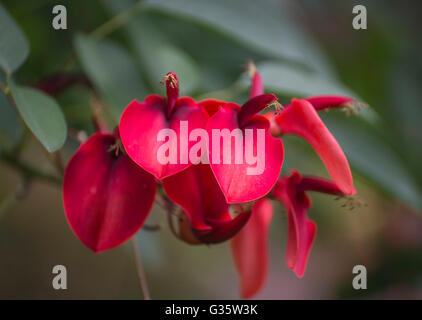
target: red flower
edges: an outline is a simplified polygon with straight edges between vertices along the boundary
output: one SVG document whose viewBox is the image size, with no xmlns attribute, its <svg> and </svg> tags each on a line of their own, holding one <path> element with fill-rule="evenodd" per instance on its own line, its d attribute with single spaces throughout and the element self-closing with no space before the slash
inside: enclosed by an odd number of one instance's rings
<svg viewBox="0 0 422 320">
<path fill-rule="evenodd" d="M 170 71 L 164 79 L 167 91 L 167 99 L 157 95 L 153 95 L 147 96 L 141 104 L 136 99 L 130 103 L 122 114 L 119 127 L 123 144 L 129 157 L 145 170 L 151 173 L 159 180 L 172 175 L 185 169 L 191 165 L 189 158 L 189 151 L 194 142 L 188 139 L 191 131 L 197 128 L 205 128 L 207 123 L 208 117 L 204 110 L 198 106 L 196 102 L 190 97 L 186 97 L 178 98 L 179 92 L 179 82 L 176 75 Z M 162 164 L 158 161 L 157 157 L 160 147 L 167 143 L 172 148 L 179 151 L 177 158 L 177 163 L 172 163 Z M 176 134 L 175 139 L 170 137 L 168 141 L 157 141 L 159 133 L 162 129 L 173 129 Z M 187 121 L 188 127 L 185 132 L 181 129 L 181 121 Z"/>
<path fill-rule="evenodd" d="M 331 177 L 344 194 L 354 194 L 356 191 L 353 185 L 353 180 L 350 168 L 346 157 L 337 141 L 330 132 L 322 121 L 316 111 L 328 108 L 333 108 L 338 107 L 351 100 L 350 98 L 331 96 L 325 96 L 321 97 L 315 97 L 306 99 L 292 99 L 292 104 L 287 106 L 279 115 L 275 117 L 275 121 L 278 125 L 278 129 L 272 128 L 273 133 L 278 131 L 281 135 L 292 134 L 302 137 L 312 146 L 324 163 Z"/>
<path fill-rule="evenodd" d="M 227 203 L 241 203 L 256 200 L 268 194 L 274 185 L 280 173 L 284 156 L 283 146 L 281 140 L 275 138 L 269 133 L 270 123 L 266 118 L 255 114 L 263 109 L 277 102 L 277 98 L 271 94 L 253 97 L 241 107 L 233 103 L 226 103 L 216 100 L 207 100 L 200 103 L 211 117 L 207 126 L 208 136 L 213 137 L 213 131 L 222 132 L 226 130 L 233 134 L 234 139 L 244 140 L 241 146 L 244 157 L 242 161 L 237 161 L 238 151 L 235 144 L 230 140 L 229 150 L 225 150 L 224 139 L 212 139 L 212 144 L 209 148 L 209 158 L 211 168 L 226 199 Z M 246 161 L 248 149 L 257 157 L 256 169 L 258 169 L 258 159 L 262 160 L 262 169 L 255 174 L 250 172 L 251 164 Z M 225 161 L 226 151 L 230 152 L 230 159 Z M 259 142 L 262 137 L 262 146 Z M 215 150 L 220 151 L 215 154 Z"/>
<path fill-rule="evenodd" d="M 272 201 L 266 198 L 257 201 L 253 207 L 251 217 L 247 223 L 231 241 L 232 253 L 233 257 L 241 282 L 241 296 L 245 299 L 249 298 L 258 292 L 262 287 L 266 281 L 268 270 L 268 234 L 273 212 Z"/>
<path fill-rule="evenodd" d="M 315 109 L 336 108 L 352 100 L 350 98 L 331 96 L 311 97 L 308 101 L 293 99 L 291 105 L 286 106 L 282 113 L 269 112 L 264 115 L 271 122 L 271 134 L 276 137 L 285 134 L 296 134 L 307 140 L 323 160 L 334 182 L 325 179 L 312 177 L 303 177 L 296 171 L 292 171 L 291 177 L 283 177 L 278 180 L 272 192 L 273 196 L 283 203 L 287 210 L 288 216 L 288 246 L 286 254 L 286 262 L 299 278 L 303 276 L 309 254 L 316 232 L 316 224 L 307 218 L 307 213 L 310 208 L 311 202 L 305 191 L 317 191 L 332 194 L 355 194 L 351 173 L 346 157 L 337 142 L 325 126 L 318 115 Z M 245 226 L 231 241 L 234 261 L 240 277 L 242 298 L 249 298 L 258 292 L 265 282 L 268 266 L 268 255 L 267 242 L 270 223 L 272 216 L 272 207 L 270 199 L 263 199 L 257 201 L 253 208 L 251 217 Z M 263 93 L 262 80 L 254 68 L 252 75 L 251 97 Z"/>
<path fill-rule="evenodd" d="M 337 108 L 347 106 L 348 103 L 352 103 L 354 101 L 353 99 L 349 97 L 332 95 L 327 95 L 329 96 L 314 96 L 303 99 L 307 101 L 318 111 Z M 292 105 L 287 105 L 286 108 L 291 106 Z"/>
<path fill-rule="evenodd" d="M 337 195 L 343 195 L 342 191 L 331 181 L 322 178 L 312 177 L 303 177 L 294 169 L 289 177 L 281 177 L 272 191 L 272 195 L 284 205 L 287 211 L 288 221 L 288 241 L 286 255 L 287 264 L 299 278 L 303 276 L 309 255 L 316 233 L 316 224 L 308 218 L 307 213 L 311 206 L 311 201 L 306 192 L 313 191 Z M 236 266 L 239 274 L 241 285 L 241 294 L 243 298 L 250 298 L 260 290 L 264 284 L 267 276 L 268 268 L 268 235 L 272 214 L 272 207 L 271 200 L 264 198 L 254 204 L 251 217 L 243 229 L 231 240 L 233 257 Z"/>
<path fill-rule="evenodd" d="M 224 196 L 219 187 L 208 164 L 198 164 L 163 180 L 163 186 L 166 193 L 170 199 L 182 207 L 188 218 L 182 221 L 181 228 L 181 236 L 191 243 L 196 242 L 185 238 L 197 239 L 199 243 L 217 243 L 225 241 L 235 235 L 245 224 L 249 220 L 250 212 L 242 213 L 238 214 L 236 218 L 231 218 L 229 211 L 229 206 L 226 202 Z M 191 235 L 192 230 L 193 238 Z"/>
<path fill-rule="evenodd" d="M 79 239 L 94 252 L 100 252 L 118 246 L 127 240 L 141 228 L 153 204 L 156 188 L 154 177 L 135 164 L 122 150 L 118 136 L 104 133 L 96 133 L 83 143 L 71 159 L 65 171 L 63 186 L 63 192 L 64 206 L 67 219 L 72 229 Z"/>
<path fill-rule="evenodd" d="M 311 177 L 302 177 L 298 171 L 293 170 L 289 177 L 282 177 L 276 185 L 273 191 L 273 196 L 283 203 L 286 208 L 288 216 L 288 240 L 286 256 L 286 260 L 289 267 L 295 272 L 298 277 L 302 277 L 305 271 L 307 261 L 316 232 L 316 224 L 307 218 L 307 213 L 311 206 L 311 201 L 306 192 L 309 191 L 315 191 L 329 194 L 342 195 L 342 191 L 332 182 L 323 178 Z"/>
</svg>

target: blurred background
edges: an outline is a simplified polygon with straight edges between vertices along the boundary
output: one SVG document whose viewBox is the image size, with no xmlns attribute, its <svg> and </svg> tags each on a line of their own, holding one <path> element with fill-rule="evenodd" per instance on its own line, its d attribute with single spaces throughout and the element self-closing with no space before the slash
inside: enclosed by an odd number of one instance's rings
<svg viewBox="0 0 422 320">
<path fill-rule="evenodd" d="M 246 60 L 253 59 L 262 75 L 266 91 L 276 93 L 283 103 L 294 97 L 325 94 L 346 94 L 371 106 L 348 118 L 342 111 L 331 111 L 321 116 L 343 148 L 351 164 L 360 201 L 366 205 L 349 210 L 332 196 L 312 194 L 313 207 L 308 215 L 318 224 L 318 232 L 304 279 L 298 279 L 285 263 L 287 229 L 285 212 L 280 206 L 276 207 L 270 234 L 270 269 L 267 283 L 256 299 L 391 299 L 422 299 L 422 107 L 422 58 L 420 35 L 422 6 L 415 1 L 344 1 L 218 0 L 210 1 L 188 0 L 103 1 L 1 0 L 1 4 L 21 28 L 29 43 L 29 56 L 13 77 L 21 85 L 35 86 L 52 75 L 75 74 L 83 80 L 54 96 L 66 118 L 70 134 L 61 152 L 64 163 L 79 146 L 72 133 L 82 130 L 92 134 L 91 110 L 99 107 L 105 109 L 109 123 L 116 124 L 123 109 L 134 98 L 143 99 L 148 93 L 164 93 L 159 80 L 168 71 L 173 70 L 179 75 L 182 93 L 198 98 L 211 97 L 242 102 L 247 98 L 249 79 L 243 74 Z M 142 297 L 130 244 L 97 255 L 91 252 L 74 236 L 65 219 L 60 185 L 46 179 L 32 179 L 22 187 L 22 171 L 4 157 L 0 157 L 0 299 L 138 299 Z M 239 282 L 231 259 L 229 243 L 210 246 L 190 246 L 177 240 L 169 231 L 164 214 L 157 206 L 146 223 L 162 225 L 159 231 L 141 230 L 137 236 L 151 293 L 152 299 L 237 299 Z M 20 146 L 19 160 L 52 175 L 56 174 L 40 144 L 23 130 L 23 126 L 14 112 L 0 105 L 0 151 Z M 283 175 L 295 167 L 305 173 L 328 176 L 321 162 L 308 144 L 295 137 L 286 137 L 284 141 L 286 153 Z M 66 265 L 68 273 L 68 289 L 56 291 L 51 286 L 53 265 Z M 353 265 L 366 265 L 368 272 L 368 290 L 355 291 L 352 287 Z M 354 30 L 352 9 L 355 4 L 366 5 L 368 21 L 367 30 Z M 57 3 L 67 7 L 67 30 L 54 30 L 52 9 Z M 8 32 L 0 20 L 0 34 Z"/>
</svg>

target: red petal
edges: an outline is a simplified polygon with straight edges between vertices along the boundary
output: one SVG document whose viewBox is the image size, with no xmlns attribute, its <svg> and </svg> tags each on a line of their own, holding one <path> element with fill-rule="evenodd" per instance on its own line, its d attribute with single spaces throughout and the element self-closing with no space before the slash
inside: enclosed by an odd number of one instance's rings
<svg viewBox="0 0 422 320">
<path fill-rule="evenodd" d="M 256 96 L 264 94 L 264 90 L 263 83 L 262 79 L 259 73 L 260 72 L 255 71 L 252 77 L 252 80 L 250 94 L 250 98 L 252 98 Z"/>
<path fill-rule="evenodd" d="M 198 230 L 211 231 L 212 229 L 209 225 L 205 223 L 205 219 L 207 211 L 215 216 L 215 218 L 225 217 L 228 213 L 228 207 L 208 165 L 203 164 L 199 164 L 190 167 L 187 169 L 163 180 L 163 186 L 166 193 L 170 199 L 182 207 L 188 216 L 192 227 Z"/>
<path fill-rule="evenodd" d="M 246 124 L 251 117 L 259 112 L 268 106 L 272 103 L 278 101 L 278 99 L 275 95 L 271 94 L 262 95 L 256 96 L 247 101 L 242 107 L 240 111 L 238 116 L 239 122 L 239 126 L 242 127 Z"/>
<path fill-rule="evenodd" d="M 204 243 L 211 244 L 215 244 L 223 242 L 228 240 L 234 237 L 245 225 L 248 221 L 251 215 L 250 211 L 246 212 L 239 213 L 235 218 L 228 220 L 222 220 L 206 219 L 207 224 L 212 227 L 212 231 L 210 233 L 206 233 L 198 232 L 195 228 L 194 231 L 195 235 Z"/>
<path fill-rule="evenodd" d="M 299 100 L 293 99 L 291 106 L 283 110 L 276 120 L 283 134 L 294 134 L 299 136 L 306 140 L 313 147 L 324 163 L 329 173 L 334 181 L 344 194 L 352 194 L 356 192 L 353 184 L 353 180 L 350 168 L 347 159 L 338 143 L 324 124 L 311 104 L 305 100 Z"/>
<path fill-rule="evenodd" d="M 202 108 L 199 108 L 195 102 L 190 98 L 185 97 L 178 100 L 171 117 L 167 119 L 166 112 L 166 106 L 165 99 L 155 95 L 151 95 L 146 98 L 144 102 L 140 103 L 135 100 L 130 103 L 122 114 L 119 127 L 122 141 L 127 153 L 137 164 L 160 180 L 183 170 L 190 166 L 189 155 L 189 150 L 197 141 L 188 141 L 188 138 L 191 131 L 197 128 L 205 128 L 208 117 Z M 177 152 L 177 158 L 176 163 L 161 164 L 157 159 L 158 149 L 169 140 L 157 141 L 158 133 L 163 129 L 173 129 L 177 135 L 177 139 L 172 139 L 171 143 Z M 187 133 L 185 137 L 181 137 L 180 126 L 180 121 L 187 121 L 188 127 Z M 187 141 L 188 143 L 186 148 L 182 147 L 181 141 Z M 184 159 L 187 161 L 180 161 Z"/>
<path fill-rule="evenodd" d="M 247 223 L 231 241 L 232 252 L 235 264 L 240 277 L 241 287 L 241 295 L 244 299 L 249 298 L 256 294 L 263 286 L 267 278 L 268 266 L 268 234 L 273 211 L 272 204 L 269 199 L 263 198 L 255 203 L 252 209 L 252 214 L 250 219 Z"/>
<path fill-rule="evenodd" d="M 226 104 L 209 120 L 207 129 L 211 141 L 209 152 L 210 165 L 215 176 L 228 203 L 239 203 L 253 201 L 263 197 L 270 191 L 276 182 L 280 172 L 282 165 L 284 154 L 283 146 L 281 140 L 271 136 L 269 132 L 269 121 L 262 116 L 253 116 L 242 128 L 242 139 L 246 141 L 245 129 L 252 129 L 253 135 L 253 139 L 244 142 L 243 147 L 244 154 L 253 147 L 253 154 L 261 158 L 262 173 L 254 175 L 248 174 L 250 169 L 256 167 L 256 164 L 252 165 L 247 164 L 244 156 L 241 164 L 235 164 L 235 143 L 231 142 L 231 158 L 228 164 L 224 164 L 223 138 L 219 143 L 212 138 L 213 134 L 213 130 L 229 130 L 240 129 L 238 120 L 239 106 L 232 104 Z M 257 141 L 257 129 L 264 129 L 265 131 L 263 146 L 258 146 Z M 218 154 L 213 152 L 219 147 L 220 154 L 219 162 L 217 164 Z M 265 149 L 265 154 L 261 153 Z M 216 146 L 213 147 L 214 142 Z"/>
<path fill-rule="evenodd" d="M 165 83 L 166 87 L 167 99 L 167 116 L 170 117 L 172 113 L 178 99 L 179 95 L 179 83 L 178 78 L 174 72 L 168 72 L 166 76 L 162 79 Z"/>
<path fill-rule="evenodd" d="M 205 164 L 197 164 L 177 174 L 163 180 L 163 186 L 166 193 L 170 199 L 182 207 L 188 216 L 194 234 L 202 243 L 218 243 L 226 240 L 232 237 L 242 228 L 249 218 L 250 213 L 243 213 L 232 219 L 229 213 L 229 208 L 209 166 Z"/>
<path fill-rule="evenodd" d="M 318 177 L 304 176 L 301 180 L 299 185 L 297 185 L 297 190 L 305 192 L 306 191 L 313 191 L 320 192 L 328 194 L 338 195 L 343 194 L 336 184 L 331 181 L 330 180 Z"/>
<path fill-rule="evenodd" d="M 272 111 L 270 111 L 263 114 L 263 116 L 269 120 L 270 124 L 270 132 L 273 137 L 280 137 L 282 133 L 276 121 L 276 112 Z"/>
<path fill-rule="evenodd" d="M 345 103 L 353 101 L 353 99 L 348 97 L 340 96 L 314 96 L 316 97 L 311 97 L 304 99 L 306 100 L 312 104 L 314 108 L 318 111 L 322 110 L 327 109 L 342 107 Z"/>
<path fill-rule="evenodd" d="M 333 96 L 315 96 L 302 99 L 305 100 L 311 103 L 315 110 L 319 111 L 327 109 L 331 109 L 335 108 L 342 107 L 345 103 L 353 101 L 353 99 L 349 97 L 332 95 Z M 292 105 L 287 105 L 286 108 L 291 106 Z"/>
<path fill-rule="evenodd" d="M 291 176 L 287 178 L 282 178 L 277 184 L 272 194 L 283 203 L 287 210 L 288 214 L 288 241 L 286 255 L 286 261 L 288 266 L 295 272 L 298 277 L 302 277 L 305 271 L 308 258 L 316 233 L 316 224 L 312 221 L 308 219 L 307 214 L 311 204 L 310 200 L 304 192 L 298 192 L 296 188 L 301 179 L 300 175 L 296 172 L 293 172 Z"/>
<path fill-rule="evenodd" d="M 99 133 L 89 138 L 78 150 L 71 159 L 66 169 L 63 186 L 63 192 L 64 206 L 67 219 L 73 231 L 82 242 L 96 253 L 118 246 L 127 240 L 141 228 L 152 206 L 156 190 L 156 186 L 154 178 L 130 160 L 126 155 L 122 154 L 116 157 L 114 153 L 109 151 L 110 146 L 115 143 L 115 139 L 112 135 Z"/>
</svg>

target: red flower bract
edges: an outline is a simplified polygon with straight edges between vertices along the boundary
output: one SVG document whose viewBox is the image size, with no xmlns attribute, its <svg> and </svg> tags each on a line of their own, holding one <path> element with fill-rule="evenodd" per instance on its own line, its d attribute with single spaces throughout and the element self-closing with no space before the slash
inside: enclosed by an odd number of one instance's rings
<svg viewBox="0 0 422 320">
<path fill-rule="evenodd" d="M 210 166 L 225 197 L 228 203 L 238 203 L 247 202 L 259 199 L 269 193 L 277 180 L 282 166 L 284 155 L 284 150 L 281 140 L 273 137 L 269 132 L 270 126 L 269 120 L 262 116 L 255 114 L 266 107 L 278 101 L 277 98 L 271 94 L 253 97 L 241 107 L 233 103 L 227 103 L 222 105 L 209 120 L 207 128 L 209 137 L 213 137 L 213 130 L 218 130 L 221 132 L 228 129 L 237 138 L 245 142 L 242 146 L 244 151 L 248 146 L 253 148 L 253 153 L 256 155 L 263 152 L 265 153 L 264 169 L 262 173 L 255 175 L 249 175 L 247 171 L 250 165 L 243 161 L 243 163 L 237 163 L 235 158 L 236 152 L 235 143 L 230 143 L 231 153 L 231 158 L 229 163 L 224 163 L 224 156 L 222 150 L 224 150 L 223 139 L 219 141 L 212 141 L 220 150 L 220 158 L 216 161 L 214 153 L 214 146 L 210 146 L 209 151 Z M 258 150 L 257 142 L 258 136 L 258 129 L 265 130 L 264 143 L 264 150 Z M 252 129 L 253 135 L 252 137 L 245 134 L 245 129 Z M 208 103 L 208 107 L 214 104 Z M 235 129 L 240 129 L 236 133 Z"/>
<path fill-rule="evenodd" d="M 264 198 L 257 201 L 253 207 L 251 217 L 247 223 L 231 241 L 232 252 L 235 264 L 239 274 L 241 287 L 241 294 L 242 298 L 249 298 L 259 291 L 266 281 L 268 270 L 268 234 L 273 212 L 273 208 L 271 200 Z"/>
<path fill-rule="evenodd" d="M 307 261 L 316 232 L 316 224 L 307 218 L 307 213 L 311 206 L 311 201 L 305 192 L 308 191 L 316 191 L 331 194 L 336 194 L 341 195 L 342 191 L 332 182 L 323 178 L 309 177 L 302 177 L 299 172 L 293 170 L 291 176 L 287 177 L 282 177 L 277 183 L 273 191 L 273 196 L 282 202 L 286 208 L 288 217 L 288 241 L 286 255 L 287 265 L 295 272 L 298 277 L 302 277 L 305 271 Z"/>
<path fill-rule="evenodd" d="M 166 193 L 170 199 L 182 207 L 188 216 L 189 221 L 184 221 L 183 223 L 189 222 L 193 233 L 200 243 L 217 243 L 222 242 L 234 236 L 245 224 L 249 218 L 251 212 L 241 213 L 234 218 L 232 218 L 229 212 L 229 207 L 214 177 L 209 165 L 205 164 L 197 164 L 177 174 L 163 180 L 163 186 Z"/>
<path fill-rule="evenodd" d="M 201 108 L 197 104 L 192 98 L 188 97 L 178 98 L 179 90 L 179 83 L 175 74 L 170 71 L 164 79 L 167 91 L 167 99 L 157 95 L 150 95 L 141 103 L 135 100 L 130 103 L 122 114 L 119 127 L 122 141 L 128 155 L 134 161 L 145 170 L 152 174 L 160 180 L 181 171 L 191 165 L 189 158 L 189 153 L 190 147 L 196 142 L 192 141 L 187 142 L 186 146 L 182 145 L 185 139 L 180 139 L 181 134 L 180 125 L 180 121 L 187 121 L 188 125 L 188 130 L 184 133 L 187 140 L 191 131 L 197 128 L 205 128 L 208 118 L 206 112 Z M 157 160 L 158 149 L 165 143 L 170 143 L 178 152 L 177 163 L 162 164 Z M 178 138 L 170 141 L 157 141 L 159 133 L 161 129 L 173 129 Z"/>
<path fill-rule="evenodd" d="M 330 109 L 337 108 L 344 106 L 348 103 L 354 102 L 353 101 L 353 99 L 349 97 L 332 95 L 327 95 L 329 96 L 314 96 L 302 99 L 307 101 L 318 111 Z M 290 107 L 292 105 L 287 105 L 286 108 Z"/>
<path fill-rule="evenodd" d="M 83 143 L 71 159 L 66 168 L 63 185 L 63 192 L 64 206 L 67 219 L 72 229 L 79 239 L 94 252 L 98 252 L 113 248 L 126 241 L 141 228 L 153 204 L 156 188 L 154 177 L 135 164 L 131 159 L 120 150 L 115 136 L 103 133 L 96 133 Z"/>
<path fill-rule="evenodd" d="M 353 185 L 353 180 L 350 168 L 347 159 L 340 146 L 336 140 L 324 124 L 311 103 L 306 100 L 293 99 L 292 104 L 283 110 L 280 115 L 276 117 L 276 121 L 280 129 L 282 134 L 292 134 L 297 135 L 308 141 L 323 161 L 331 177 L 344 194 L 354 194 L 356 191 Z"/>
</svg>

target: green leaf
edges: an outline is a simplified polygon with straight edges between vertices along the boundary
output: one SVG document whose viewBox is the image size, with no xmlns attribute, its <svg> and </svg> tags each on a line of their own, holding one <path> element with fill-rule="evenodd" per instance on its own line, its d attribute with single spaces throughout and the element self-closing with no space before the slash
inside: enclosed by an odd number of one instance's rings
<svg viewBox="0 0 422 320">
<path fill-rule="evenodd" d="M 18 86 L 11 82 L 10 84 L 12 95 L 16 103 L 17 108 L 23 120 L 34 135 L 49 152 L 53 152 L 61 148 L 66 140 L 67 132 L 67 127 L 65 119 L 60 107 L 54 99 L 47 95 L 37 90 Z"/>
<path fill-rule="evenodd" d="M 285 13 L 286 7 L 283 1 L 266 0 L 258 1 L 230 0 L 171 0 L 146 0 L 145 3 L 155 10 L 186 18 L 199 24 L 208 26 L 229 36 L 234 40 L 257 50 L 262 53 L 275 58 L 286 59 L 298 62 L 324 73 L 331 73 L 330 66 L 318 47 L 306 34 L 301 31 Z"/>
<path fill-rule="evenodd" d="M 23 33 L 19 27 L 0 3 L 0 66 L 5 72 L 10 73 L 14 72 L 26 59 L 29 53 L 29 45 Z"/>
<path fill-rule="evenodd" d="M 0 90 L 0 143 L 8 148 L 17 143 L 22 134 L 22 126 L 18 116 L 15 111 L 13 107 L 10 103 L 6 95 Z"/>
<path fill-rule="evenodd" d="M 422 192 L 418 187 L 413 178 L 409 173 L 394 149 L 390 145 L 387 140 L 380 131 L 364 122 L 360 117 L 348 117 L 330 112 L 329 114 L 323 115 L 324 121 L 339 143 L 345 152 L 351 164 L 352 168 L 356 170 L 390 195 L 402 200 L 406 203 L 422 211 Z"/>
<path fill-rule="evenodd" d="M 162 87 L 160 84 L 160 79 L 171 70 L 176 73 L 181 84 L 180 90 L 182 95 L 186 95 L 191 93 L 198 88 L 199 82 L 199 73 L 197 64 L 187 53 L 171 43 L 164 33 L 160 32 L 163 28 L 162 24 L 153 19 L 149 14 L 143 13 L 130 21 L 124 28 L 129 40 L 133 47 L 139 61 L 145 71 L 152 89 L 157 92 L 162 91 Z M 105 7 L 114 15 L 118 14 L 122 11 L 134 5 L 136 2 L 132 0 L 117 1 L 103 0 Z"/>
<path fill-rule="evenodd" d="M 199 74 L 197 65 L 190 56 L 180 49 L 170 44 L 152 25 L 147 23 L 146 19 L 141 19 L 132 22 L 127 28 L 128 34 L 141 63 L 147 71 L 148 77 L 153 86 L 154 90 L 158 92 L 161 88 L 159 79 L 170 71 L 175 72 L 178 76 L 181 85 L 180 89 L 182 94 L 189 94 L 198 87 L 198 82 Z"/>
<path fill-rule="evenodd" d="M 96 40 L 84 35 L 77 35 L 75 39 L 75 47 L 83 67 L 97 88 L 105 98 L 109 105 L 114 116 L 118 120 L 125 107 L 135 98 L 142 100 L 147 92 L 143 83 L 139 75 L 136 70 L 136 66 L 126 50 L 114 42 L 107 40 Z"/>
<path fill-rule="evenodd" d="M 356 98 L 356 94 L 355 94 L 333 78 L 318 73 L 312 72 L 282 64 L 278 62 L 262 62 L 257 67 L 263 79 L 265 89 L 269 91 L 273 91 L 288 95 L 310 96 L 317 95 L 344 95 Z"/>
<path fill-rule="evenodd" d="M 358 116 L 347 117 L 342 113 L 333 111 L 326 115 L 322 113 L 321 114 L 330 130 L 337 139 L 347 156 L 353 169 L 361 174 L 390 195 L 402 200 L 416 208 L 422 209 L 422 194 L 414 180 L 411 176 L 403 163 L 382 133 L 380 116 L 370 108 L 362 110 Z M 288 96 L 297 96 L 302 97 L 315 95 L 334 94 L 344 95 L 359 99 L 356 94 L 352 92 L 339 83 L 328 76 L 310 72 L 272 62 L 265 62 L 257 66 L 262 76 L 265 87 L 267 91 Z"/>
<path fill-rule="evenodd" d="M 351 97 L 358 101 L 362 101 L 358 95 L 343 85 L 332 76 L 327 75 L 304 70 L 275 62 L 268 61 L 259 64 L 257 68 L 263 79 L 264 86 L 266 91 L 278 93 L 285 96 L 292 97 L 306 97 L 318 95 L 342 95 Z M 370 108 L 359 111 L 359 117 L 365 121 L 374 125 L 378 125 L 381 120 L 376 112 Z M 243 84 L 249 88 L 250 80 Z"/>
</svg>

